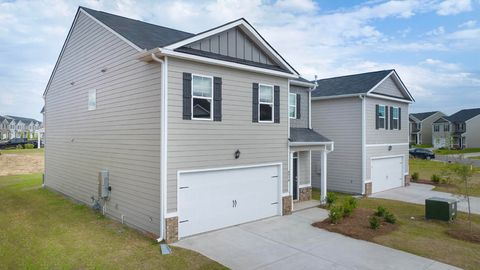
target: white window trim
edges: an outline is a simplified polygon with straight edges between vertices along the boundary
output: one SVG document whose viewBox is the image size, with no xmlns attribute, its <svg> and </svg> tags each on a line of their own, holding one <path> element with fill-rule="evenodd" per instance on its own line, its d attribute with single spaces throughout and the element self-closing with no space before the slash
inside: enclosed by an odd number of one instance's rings
<svg viewBox="0 0 480 270">
<path fill-rule="evenodd" d="M 265 84 L 259 84 L 258 103 L 258 122 L 261 123 L 274 123 L 274 109 L 275 111 L 274 102 L 274 87 L 273 85 Z M 261 86 L 266 86 L 271 88 L 272 97 L 272 101 L 271 103 L 267 102 L 261 102 L 260 99 L 260 90 Z M 259 105 L 264 104 L 271 105 L 272 109 L 272 116 L 270 121 L 262 121 L 261 118 L 261 109 L 260 111 L 261 106 Z"/>
<path fill-rule="evenodd" d="M 198 74 L 192 74 L 191 87 L 191 115 L 192 115 L 191 119 L 194 120 L 207 121 L 211 121 L 213 120 L 214 110 L 213 104 L 214 88 L 213 76 L 204 75 Z M 211 81 L 211 97 L 206 97 L 194 96 L 193 82 L 193 78 L 194 76 L 206 78 L 209 78 Z M 210 105 L 210 118 L 196 118 L 194 117 L 193 108 L 193 100 L 194 98 L 198 99 L 202 99 L 211 100 Z"/>
<path fill-rule="evenodd" d="M 296 119 L 297 117 L 297 113 L 296 115 L 297 109 L 297 94 L 295 93 L 289 93 L 289 97 L 288 110 L 289 118 L 292 119 Z M 290 104 L 290 100 L 292 96 L 293 95 L 295 100 L 295 104 L 293 105 Z M 292 116 L 290 116 L 290 107 L 293 107 L 294 109 L 294 115 Z"/>
<path fill-rule="evenodd" d="M 400 112 L 400 111 L 399 107 L 391 107 L 393 108 L 392 111 L 392 119 L 395 120 L 397 120 L 397 124 L 394 128 L 393 126 L 393 130 L 399 130 Z M 397 117 L 395 118 L 393 111 L 396 110 L 397 110 Z M 391 125 L 393 124 L 393 120 L 391 124 L 390 122 L 390 126 Z"/>
<path fill-rule="evenodd" d="M 88 111 L 91 111 L 96 110 L 97 106 L 97 93 L 96 89 L 90 89 L 88 92 L 88 98 L 87 105 Z M 93 97 L 95 105 L 94 106 L 90 106 L 90 94 L 93 93 Z"/>
<path fill-rule="evenodd" d="M 383 107 L 384 109 L 384 115 L 382 118 L 379 113 L 379 120 L 380 122 L 380 119 L 383 119 L 384 125 L 383 127 L 379 127 L 379 129 L 386 129 L 386 105 L 378 104 L 379 106 L 379 111 L 380 111 L 380 107 Z M 378 112 L 376 112 L 378 113 L 380 112 Z"/>
</svg>

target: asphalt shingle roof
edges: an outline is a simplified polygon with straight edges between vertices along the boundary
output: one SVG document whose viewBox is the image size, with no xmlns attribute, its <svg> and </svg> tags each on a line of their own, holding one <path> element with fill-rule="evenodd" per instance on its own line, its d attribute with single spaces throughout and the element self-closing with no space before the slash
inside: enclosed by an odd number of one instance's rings
<svg viewBox="0 0 480 270">
<path fill-rule="evenodd" d="M 474 108 L 472 109 L 464 109 L 457 112 L 456 113 L 445 118 L 452 122 L 464 122 L 480 114 L 480 108 Z"/>
<path fill-rule="evenodd" d="M 414 113 L 410 114 L 410 115 L 416 118 L 421 121 L 423 121 L 425 119 L 438 112 L 439 111 L 434 111 L 430 112 Z"/>
<path fill-rule="evenodd" d="M 382 70 L 378 71 L 358 74 L 336 77 L 324 79 L 317 80 L 318 85 L 312 93 L 312 97 L 336 96 L 338 95 L 357 94 L 366 93 L 370 90 L 394 70 Z"/>
<path fill-rule="evenodd" d="M 28 124 L 33 121 L 34 122 L 41 123 L 41 122 L 35 119 L 22 117 L 7 115 L 3 116 L 8 119 L 12 119 L 16 121 L 21 121 L 26 124 Z"/>
<path fill-rule="evenodd" d="M 331 140 L 311 129 L 305 128 L 290 128 L 290 136 L 289 140 L 292 142 L 331 142 Z"/>
<path fill-rule="evenodd" d="M 194 36 L 194 34 L 178 30 L 160 26 L 140 21 L 119 16 L 112 14 L 83 7 L 79 7 L 95 18 L 142 49 L 152 49 L 158 47 L 162 47 L 177 42 L 190 37 Z"/>
</svg>

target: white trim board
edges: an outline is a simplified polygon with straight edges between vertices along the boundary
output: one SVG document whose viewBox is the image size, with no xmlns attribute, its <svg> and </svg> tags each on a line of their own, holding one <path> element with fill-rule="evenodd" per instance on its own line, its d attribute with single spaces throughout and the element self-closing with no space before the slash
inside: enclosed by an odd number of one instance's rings
<svg viewBox="0 0 480 270">
<path fill-rule="evenodd" d="M 385 143 L 383 144 L 367 144 L 364 146 L 369 147 L 374 147 L 391 146 L 400 146 L 407 145 L 408 147 L 409 143 Z"/>
</svg>

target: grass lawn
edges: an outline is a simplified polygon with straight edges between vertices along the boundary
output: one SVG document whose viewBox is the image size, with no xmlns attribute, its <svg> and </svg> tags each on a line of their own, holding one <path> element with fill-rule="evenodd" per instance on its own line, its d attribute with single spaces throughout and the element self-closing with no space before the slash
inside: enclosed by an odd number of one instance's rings
<svg viewBox="0 0 480 270">
<path fill-rule="evenodd" d="M 41 189 L 41 175 L 36 173 L 31 175 L 17 175 L 0 177 L 0 269 L 224 269 L 223 266 L 195 252 L 179 248 L 172 247 L 173 253 L 169 255 L 161 255 L 159 251 L 159 245 L 142 234 L 94 212 L 88 206 L 76 204 L 49 190 Z"/>
<path fill-rule="evenodd" d="M 34 148 L 36 149 L 8 149 L 6 150 L 2 149 L 0 150 L 0 154 L 34 154 L 43 155 L 44 153 L 44 148 L 39 148 L 41 149 Z"/>
<path fill-rule="evenodd" d="M 443 169 L 449 166 L 445 163 L 436 161 L 432 161 L 417 159 L 410 159 L 409 163 L 410 165 L 410 175 L 415 172 L 418 172 L 420 179 L 429 180 L 432 174 L 441 175 Z M 480 196 L 480 172 L 478 169 L 475 175 L 471 178 L 472 183 L 471 196 Z M 435 190 L 439 191 L 443 191 L 447 192 L 456 193 L 458 192 L 456 187 L 452 185 L 436 185 Z"/>
<path fill-rule="evenodd" d="M 457 150 L 439 149 L 435 150 L 435 153 L 440 155 L 457 154 L 473 153 L 480 152 L 480 148 L 467 148 L 465 149 Z"/>
<path fill-rule="evenodd" d="M 476 156 L 474 157 L 470 157 L 470 159 L 480 159 L 480 156 Z"/>
<path fill-rule="evenodd" d="M 396 201 L 370 198 L 363 198 L 358 200 L 358 209 L 354 211 L 365 212 L 371 211 L 381 205 L 394 214 L 397 218 L 397 222 L 394 230 L 390 230 L 386 233 L 380 233 L 366 240 L 386 246 L 460 267 L 467 269 L 478 269 L 480 265 L 480 244 L 457 239 L 447 234 L 447 230 L 461 228 L 463 229 L 467 227 L 465 213 L 459 213 L 456 221 L 452 223 L 428 220 L 424 220 L 424 206 Z M 480 216 L 474 214 L 473 219 L 474 227 L 480 231 Z M 357 224 L 357 227 L 363 226 L 366 233 L 371 233 L 368 222 L 364 220 L 364 224 Z M 336 229 L 327 227 L 326 229 L 334 231 Z M 337 225 L 327 225 L 333 227 Z"/>
<path fill-rule="evenodd" d="M 413 145 L 409 148 L 432 148 L 433 146 L 434 145 L 423 144 L 419 144 L 417 145 Z"/>
</svg>

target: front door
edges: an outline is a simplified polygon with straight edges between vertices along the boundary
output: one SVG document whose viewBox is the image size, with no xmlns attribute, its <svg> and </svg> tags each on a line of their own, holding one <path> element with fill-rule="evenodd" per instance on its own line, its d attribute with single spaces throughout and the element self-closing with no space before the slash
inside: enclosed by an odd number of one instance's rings
<svg viewBox="0 0 480 270">
<path fill-rule="evenodd" d="M 294 152 L 296 153 L 293 153 L 292 165 L 293 189 L 293 200 L 298 200 L 298 152 Z"/>
</svg>

